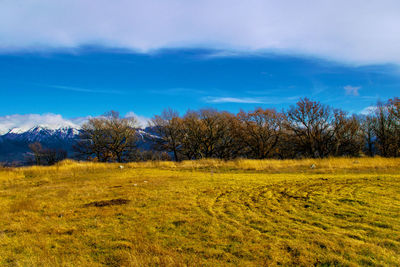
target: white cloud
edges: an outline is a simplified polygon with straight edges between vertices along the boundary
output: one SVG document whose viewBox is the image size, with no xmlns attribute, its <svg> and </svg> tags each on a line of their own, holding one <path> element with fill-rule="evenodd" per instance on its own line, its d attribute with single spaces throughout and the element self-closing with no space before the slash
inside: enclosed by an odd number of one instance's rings
<svg viewBox="0 0 400 267">
<path fill-rule="evenodd" d="M 94 117 L 91 116 L 87 116 L 83 117 L 78 117 L 67 120 L 69 121 L 76 125 L 78 125 L 78 128 L 83 124 L 89 120 L 90 119 Z"/>
<path fill-rule="evenodd" d="M 0 134 L 4 134 L 8 132 L 13 129 L 18 128 L 19 131 L 26 131 L 36 126 L 42 126 L 51 129 L 56 129 L 64 127 L 70 127 L 77 128 L 87 119 L 81 118 L 77 118 L 72 120 L 64 119 L 61 115 L 48 113 L 49 114 L 28 114 L 22 115 L 18 114 L 3 116 L 0 117 Z"/>
<path fill-rule="evenodd" d="M 258 103 L 262 103 L 264 102 L 257 98 L 244 98 L 226 97 L 209 97 L 205 98 L 205 101 L 209 103 L 245 103 L 249 104 L 254 103 L 254 104 Z"/>
<path fill-rule="evenodd" d="M 203 98 L 203 101 L 207 103 L 232 103 L 253 104 L 277 104 L 292 103 L 297 101 L 300 97 L 298 96 L 283 97 L 275 96 L 271 96 L 249 97 L 217 97 L 210 96 Z"/>
<path fill-rule="evenodd" d="M 377 106 L 369 106 L 365 108 L 359 112 L 359 114 L 364 115 L 371 115 L 375 113 L 377 109 Z"/>
<path fill-rule="evenodd" d="M 329 0 L 325 1 L 311 0 L 300 1 L 296 0 L 279 1 L 269 0 L 202 0 L 198 1 L 176 0 L 112 0 L 2 0 L 0 4 L 0 49 L 4 52 L 24 49 L 73 48 L 84 45 L 99 45 L 129 49 L 146 52 L 163 48 L 200 47 L 222 49 L 227 57 L 238 52 L 255 52 L 270 51 L 279 53 L 302 54 L 359 64 L 382 63 L 400 63 L 400 1 L 396 0 Z"/>
<path fill-rule="evenodd" d="M 359 96 L 359 91 L 361 88 L 361 86 L 354 86 L 348 85 L 343 87 L 345 91 L 345 94 L 348 95 L 355 96 Z"/>
<path fill-rule="evenodd" d="M 125 115 L 125 118 L 135 118 L 137 120 L 139 128 L 140 127 L 147 127 L 149 124 L 150 119 L 146 117 L 139 115 L 131 111 Z"/>
<path fill-rule="evenodd" d="M 123 92 L 115 90 L 105 90 L 93 89 L 78 87 L 67 86 L 55 85 L 45 85 L 46 87 L 63 90 L 68 91 L 81 92 L 86 93 L 90 93 L 113 94 L 123 94 Z"/>
</svg>

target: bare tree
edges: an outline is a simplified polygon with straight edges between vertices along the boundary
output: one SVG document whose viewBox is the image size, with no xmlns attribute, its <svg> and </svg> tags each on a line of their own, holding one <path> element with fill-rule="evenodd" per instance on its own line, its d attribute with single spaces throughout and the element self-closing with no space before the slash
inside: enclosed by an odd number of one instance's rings
<svg viewBox="0 0 400 267">
<path fill-rule="evenodd" d="M 177 131 L 179 147 L 179 152 L 184 157 L 188 159 L 210 158 L 214 157 L 227 159 L 235 157 L 240 149 L 240 143 L 235 134 L 235 128 L 237 128 L 237 120 L 234 115 L 228 112 L 219 112 L 213 109 L 203 109 L 199 111 L 188 111 L 185 115 L 179 122 Z"/>
<path fill-rule="evenodd" d="M 135 118 L 121 118 L 118 112 L 110 111 L 103 116 L 91 119 L 86 123 L 82 127 L 79 140 L 75 147 L 75 148 L 79 155 L 90 157 L 95 156 L 99 161 L 103 162 L 112 161 L 123 162 L 136 147 L 136 132 L 135 127 L 137 122 Z"/>
<path fill-rule="evenodd" d="M 118 112 L 112 111 L 105 114 L 106 121 L 105 122 L 108 140 L 108 148 L 114 160 L 122 163 L 124 156 L 132 152 L 136 147 L 136 131 L 135 126 L 137 125 L 137 121 L 134 117 L 126 118 L 121 118 Z"/>
<path fill-rule="evenodd" d="M 310 157 L 327 157 L 331 151 L 331 147 L 330 146 L 334 137 L 334 133 L 332 126 L 334 120 L 334 116 L 331 108 L 320 103 L 321 102 L 312 101 L 307 98 L 303 98 L 298 101 L 296 105 L 291 107 L 285 114 L 284 125 L 286 131 L 295 136 L 295 142 L 293 145 L 297 152 L 303 156 Z"/>
<path fill-rule="evenodd" d="M 202 133 L 201 129 L 199 113 L 194 111 L 188 111 L 184 116 L 182 122 L 182 131 L 181 140 L 182 146 L 181 153 L 188 159 L 196 159 L 201 158 L 201 153 L 200 153 L 202 141 Z"/>
<path fill-rule="evenodd" d="M 398 97 L 394 97 L 393 99 L 389 99 L 387 104 L 389 109 L 389 111 L 394 117 L 398 126 L 399 122 L 400 124 L 400 98 Z"/>
<path fill-rule="evenodd" d="M 261 159 L 270 157 L 276 154 L 276 150 L 281 133 L 282 119 L 282 115 L 273 109 L 267 109 L 257 108 L 253 111 L 249 112 L 240 111 L 237 116 L 240 122 L 240 139 L 250 151 L 249 157 Z"/>
<path fill-rule="evenodd" d="M 396 97 L 394 98 L 389 100 L 387 104 L 390 115 L 393 121 L 393 131 L 395 146 L 394 151 L 395 149 L 395 156 L 400 156 L 400 98 Z"/>
<path fill-rule="evenodd" d="M 198 128 L 199 132 L 200 148 L 199 153 L 201 156 L 201 158 L 208 158 L 215 157 L 218 150 L 222 148 L 222 140 L 229 135 L 228 128 L 220 113 L 213 109 L 203 109 L 199 111 L 199 121 Z"/>
<path fill-rule="evenodd" d="M 365 145 L 364 149 L 364 153 L 369 156 L 374 156 L 376 152 L 375 149 L 376 142 L 375 138 L 374 129 L 374 119 L 372 116 L 368 115 L 368 116 L 361 118 L 361 129 L 364 139 Z"/>
<path fill-rule="evenodd" d="M 231 159 L 243 156 L 245 144 L 242 142 L 240 128 L 240 122 L 237 117 L 233 114 L 228 112 L 221 112 L 218 114 L 219 120 L 218 127 L 220 130 L 219 136 L 215 146 L 214 157 L 229 160 L 227 159 Z"/>
<path fill-rule="evenodd" d="M 153 117 L 150 123 L 154 130 L 157 135 L 153 140 L 155 143 L 155 149 L 163 151 L 172 152 L 174 157 L 175 162 L 180 160 L 179 153 L 182 146 L 181 138 L 182 132 L 182 120 L 179 116 L 179 113 L 169 108 L 164 110 L 161 115 L 157 115 Z"/>
<path fill-rule="evenodd" d="M 38 142 L 34 142 L 36 143 L 29 144 L 29 147 L 33 155 L 33 160 L 34 164 L 38 165 L 42 165 L 42 159 L 43 161 L 42 154 L 43 148 L 41 144 Z"/>
<path fill-rule="evenodd" d="M 377 147 L 381 156 L 387 157 L 391 156 L 393 148 L 394 140 L 393 124 L 394 122 L 390 113 L 387 106 L 383 102 L 378 102 L 377 107 L 375 114 L 373 128 L 377 141 Z"/>
<path fill-rule="evenodd" d="M 363 132 L 360 121 L 358 117 L 353 115 L 349 117 L 348 114 L 340 110 L 334 110 L 334 119 L 332 127 L 334 131 L 333 147 L 332 156 L 359 156 L 365 144 L 365 140 L 363 136 Z"/>
<path fill-rule="evenodd" d="M 209 158 L 215 157 L 224 158 L 232 158 L 234 154 L 238 151 L 239 142 L 235 138 L 233 134 L 235 127 L 235 116 L 227 112 L 219 112 L 213 109 L 203 109 L 199 111 L 190 111 L 185 114 L 183 119 L 182 152 L 188 159 Z"/>
<path fill-rule="evenodd" d="M 375 135 L 377 140 L 376 141 L 377 147 L 381 156 L 388 157 L 396 157 L 400 155 L 400 130 L 399 107 L 400 106 L 398 97 L 390 100 L 386 103 L 378 102 L 377 107 L 374 118 L 373 129 Z"/>
<path fill-rule="evenodd" d="M 28 145 L 33 155 L 33 159 L 31 159 L 32 162 L 37 165 L 52 165 L 58 162 L 63 160 L 67 157 L 67 153 L 66 151 L 61 149 L 45 148 L 38 142 L 36 142 Z"/>
</svg>

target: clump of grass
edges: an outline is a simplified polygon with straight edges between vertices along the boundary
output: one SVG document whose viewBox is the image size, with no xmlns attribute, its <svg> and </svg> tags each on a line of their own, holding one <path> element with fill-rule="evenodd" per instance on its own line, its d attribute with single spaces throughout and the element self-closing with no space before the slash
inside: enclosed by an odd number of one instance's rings
<svg viewBox="0 0 400 267">
<path fill-rule="evenodd" d="M 14 213 L 26 211 L 32 211 L 30 212 L 36 211 L 39 209 L 39 205 L 36 200 L 27 198 L 22 199 L 13 201 L 9 207 L 9 211 L 12 213 Z"/>
</svg>

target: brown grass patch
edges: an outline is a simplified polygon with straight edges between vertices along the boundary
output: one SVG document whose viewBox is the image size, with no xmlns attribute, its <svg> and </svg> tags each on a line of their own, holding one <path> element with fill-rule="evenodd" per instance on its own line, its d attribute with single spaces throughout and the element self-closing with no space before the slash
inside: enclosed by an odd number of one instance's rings
<svg viewBox="0 0 400 267">
<path fill-rule="evenodd" d="M 122 171 L 117 164 L 64 161 L 56 166 L 0 169 L 0 266 L 278 266 L 358 266 L 362 265 L 385 266 L 400 266 L 400 159 L 369 158 L 353 159 L 331 159 L 319 160 L 246 160 L 228 161 L 208 160 L 188 162 L 153 162 L 124 164 Z"/>
<path fill-rule="evenodd" d="M 97 201 L 91 202 L 84 205 L 84 207 L 101 207 L 117 205 L 121 205 L 128 204 L 130 201 L 126 199 L 119 198 L 117 199 L 107 200 Z"/>
</svg>

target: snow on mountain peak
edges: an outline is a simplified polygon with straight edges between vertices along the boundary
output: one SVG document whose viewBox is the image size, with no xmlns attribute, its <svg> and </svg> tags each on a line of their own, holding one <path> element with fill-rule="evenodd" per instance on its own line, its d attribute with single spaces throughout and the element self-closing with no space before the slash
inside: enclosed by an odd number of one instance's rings
<svg viewBox="0 0 400 267">
<path fill-rule="evenodd" d="M 11 130 L 7 133 L 16 134 L 20 134 L 24 132 L 25 132 L 25 130 L 17 127 L 16 128 L 10 129 Z M 4 134 L 2 133 L 0 133 L 0 134 Z"/>
<path fill-rule="evenodd" d="M 8 133 L 9 134 L 20 134 L 28 132 L 31 133 L 39 133 L 44 131 L 47 132 L 54 132 L 59 131 L 57 132 L 67 133 L 71 131 L 71 133 L 75 135 L 79 133 L 80 126 L 73 125 L 69 126 L 61 125 L 38 125 L 31 128 L 26 127 L 20 128 L 22 127 L 16 127 L 11 129 L 7 132 L 0 132 L 0 135 Z"/>
<path fill-rule="evenodd" d="M 29 114 L 23 115 L 17 114 L 4 116 L 0 117 L 0 135 L 8 133 L 20 134 L 24 132 L 30 131 L 36 129 L 36 131 L 45 130 L 56 130 L 64 128 L 70 129 L 71 128 L 76 129 L 80 129 L 80 125 L 85 121 L 85 118 L 69 119 L 64 119 L 61 115 L 57 114 Z"/>
</svg>

